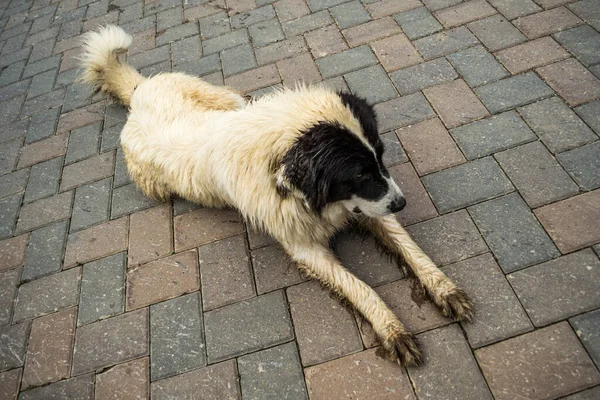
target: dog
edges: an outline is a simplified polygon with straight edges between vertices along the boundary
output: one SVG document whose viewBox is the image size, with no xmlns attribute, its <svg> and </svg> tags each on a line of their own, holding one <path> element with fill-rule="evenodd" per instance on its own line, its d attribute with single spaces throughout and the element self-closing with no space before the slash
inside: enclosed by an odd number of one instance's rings
<svg viewBox="0 0 600 400">
<path fill-rule="evenodd" d="M 180 73 L 166 73 L 147 78 L 117 57 L 131 45 L 131 37 L 118 26 L 107 26 L 86 35 L 80 59 L 82 69 L 81 80 L 115 99 L 130 110 L 121 134 L 121 143 L 129 175 L 143 193 L 155 199 L 166 200 L 174 195 L 207 207 L 235 207 L 251 225 L 275 238 L 304 274 L 317 280 L 336 295 L 345 300 L 373 326 L 385 357 L 402 365 L 419 365 L 422 361 L 422 353 L 415 339 L 373 289 L 345 269 L 329 247 L 330 238 L 352 222 L 372 233 L 386 252 L 404 262 L 437 307 L 448 317 L 465 322 L 472 318 L 472 303 L 468 296 L 449 279 L 414 242 L 392 214 L 405 207 L 406 199 L 382 162 L 384 147 L 379 135 L 375 111 L 365 100 L 355 95 L 315 86 L 281 90 L 249 102 L 231 89 L 208 84 L 199 78 Z"/>
</svg>

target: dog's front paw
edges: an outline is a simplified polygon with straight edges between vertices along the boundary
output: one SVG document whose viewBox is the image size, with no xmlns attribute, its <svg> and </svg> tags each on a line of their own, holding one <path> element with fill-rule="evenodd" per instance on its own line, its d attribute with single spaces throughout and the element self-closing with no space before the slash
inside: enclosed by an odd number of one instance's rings
<svg viewBox="0 0 600 400">
<path fill-rule="evenodd" d="M 394 328 L 384 337 L 380 338 L 382 354 L 385 358 L 396 362 L 402 366 L 408 366 L 412 365 L 417 366 L 422 364 L 423 356 L 416 339 L 412 334 L 400 329 Z"/>
<path fill-rule="evenodd" d="M 473 306 L 472 301 L 468 295 L 460 288 L 453 288 L 450 292 L 442 297 L 440 303 L 438 305 L 442 312 L 447 317 L 452 318 L 458 321 L 471 321 L 473 317 Z"/>
</svg>

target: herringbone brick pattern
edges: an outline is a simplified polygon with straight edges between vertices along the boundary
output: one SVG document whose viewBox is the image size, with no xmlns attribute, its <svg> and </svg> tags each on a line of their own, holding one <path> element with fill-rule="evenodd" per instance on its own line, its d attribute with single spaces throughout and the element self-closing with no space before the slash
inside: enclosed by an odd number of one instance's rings
<svg viewBox="0 0 600 400">
<path fill-rule="evenodd" d="M 132 399 L 136 398 L 263 399 L 600 399 L 600 1 L 596 0 L 144 0 L 0 0 L 0 399 Z M 76 83 L 80 35 L 105 23 L 119 24 L 135 38 L 126 59 L 146 75 L 180 70 L 257 97 L 275 88 L 301 81 L 353 91 L 375 104 L 387 150 L 385 161 L 407 196 L 408 207 L 397 215 L 421 247 L 475 299 L 476 315 L 473 323 L 457 324 L 441 316 L 394 263 L 379 255 L 372 240 L 361 240 L 344 233 L 335 242 L 336 251 L 347 268 L 371 285 L 418 337 L 426 356 L 424 367 L 404 369 L 380 358 L 371 327 L 332 298 L 315 283 L 304 280 L 274 240 L 250 229 L 235 211 L 204 209 L 177 199 L 161 205 L 143 196 L 128 178 L 118 142 L 127 111 Z"/>
</svg>

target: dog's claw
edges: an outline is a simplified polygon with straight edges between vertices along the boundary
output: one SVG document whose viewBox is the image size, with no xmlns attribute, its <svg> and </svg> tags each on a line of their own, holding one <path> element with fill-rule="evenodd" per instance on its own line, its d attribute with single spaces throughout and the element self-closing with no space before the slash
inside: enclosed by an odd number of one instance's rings
<svg viewBox="0 0 600 400">
<path fill-rule="evenodd" d="M 443 314 L 448 318 L 452 318 L 458 321 L 467 322 L 472 320 L 473 316 L 473 306 L 470 298 L 462 289 L 456 288 L 443 298 L 443 303 L 439 305 Z"/>
<path fill-rule="evenodd" d="M 384 357 L 392 361 L 396 362 L 401 366 L 417 366 L 422 364 L 423 356 L 416 339 L 413 334 L 400 331 L 395 331 L 385 339 L 381 340 L 382 348 Z"/>
</svg>

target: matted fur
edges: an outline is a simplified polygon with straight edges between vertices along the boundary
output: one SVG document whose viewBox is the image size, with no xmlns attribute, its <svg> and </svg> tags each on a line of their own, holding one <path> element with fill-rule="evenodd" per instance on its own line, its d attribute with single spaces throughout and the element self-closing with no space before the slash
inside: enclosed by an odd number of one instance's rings
<svg viewBox="0 0 600 400">
<path fill-rule="evenodd" d="M 131 39 L 121 28 L 110 26 L 87 35 L 83 48 L 82 65 L 84 71 L 81 79 L 129 106 L 130 114 L 121 134 L 121 143 L 130 175 L 139 188 L 148 196 L 164 200 L 174 194 L 193 202 L 212 207 L 235 207 L 253 225 L 273 236 L 305 273 L 350 302 L 373 326 L 387 356 L 404 364 L 418 363 L 422 357 L 413 337 L 373 290 L 343 267 L 328 246 L 329 238 L 357 216 L 339 202 L 329 203 L 318 213 L 311 210 L 301 192 L 285 181 L 285 169 L 281 164 L 283 158 L 305 132 L 318 123 L 326 122 L 341 128 L 358 138 L 365 147 L 375 152 L 365 134 L 358 118 L 333 90 L 317 87 L 300 87 L 293 90 L 285 89 L 248 103 L 238 94 L 228 88 L 213 86 L 198 78 L 179 73 L 160 74 L 151 78 L 144 78 L 131 67 L 119 61 L 117 56 L 130 45 Z M 376 218 L 364 217 L 363 223 L 393 255 L 402 256 L 437 304 L 447 314 L 464 320 L 471 317 L 470 302 L 415 244 L 393 216 Z"/>
</svg>

